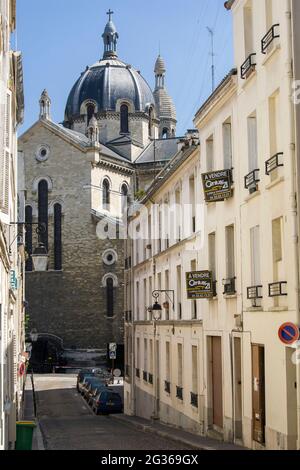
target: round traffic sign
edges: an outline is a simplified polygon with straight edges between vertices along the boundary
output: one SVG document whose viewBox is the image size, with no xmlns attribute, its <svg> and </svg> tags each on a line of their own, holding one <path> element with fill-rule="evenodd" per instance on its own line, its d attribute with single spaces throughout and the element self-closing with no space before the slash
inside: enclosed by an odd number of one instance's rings
<svg viewBox="0 0 300 470">
<path fill-rule="evenodd" d="M 285 323 L 280 327 L 278 332 L 279 338 L 284 344 L 286 344 L 290 345 L 294 343 L 299 340 L 300 335 L 300 331 L 298 326 L 292 323 Z"/>
<path fill-rule="evenodd" d="M 120 377 L 121 375 L 122 374 L 120 369 L 115 369 L 113 373 L 114 376 L 116 377 Z"/>
</svg>

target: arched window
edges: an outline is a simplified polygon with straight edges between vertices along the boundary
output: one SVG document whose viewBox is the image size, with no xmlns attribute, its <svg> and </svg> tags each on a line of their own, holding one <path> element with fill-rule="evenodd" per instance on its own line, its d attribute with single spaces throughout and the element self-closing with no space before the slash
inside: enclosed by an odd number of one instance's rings
<svg viewBox="0 0 300 470">
<path fill-rule="evenodd" d="M 114 314 L 114 282 L 112 278 L 108 278 L 106 281 L 106 289 L 107 309 L 107 315 L 108 317 L 112 317 Z"/>
<path fill-rule="evenodd" d="M 154 136 L 152 135 L 153 127 L 153 108 L 150 108 L 149 111 L 149 137 L 150 137 Z"/>
<path fill-rule="evenodd" d="M 110 184 L 108 180 L 106 178 L 103 182 L 103 208 L 106 210 L 110 210 Z"/>
<path fill-rule="evenodd" d="M 162 132 L 162 138 L 166 139 L 168 138 L 168 134 L 169 134 L 168 128 L 164 128 Z"/>
<path fill-rule="evenodd" d="M 38 220 L 40 224 L 44 224 L 46 230 L 41 234 L 41 241 L 47 250 L 48 250 L 48 184 L 46 180 L 42 180 L 39 182 L 38 189 Z"/>
<path fill-rule="evenodd" d="M 127 184 L 124 183 L 121 188 L 121 204 L 122 214 L 126 213 L 128 207 L 129 199 L 129 192 Z"/>
<path fill-rule="evenodd" d="M 32 254 L 32 226 L 27 224 L 26 228 L 25 239 L 25 249 L 27 253 L 26 265 L 25 270 L 31 272 L 33 269 L 33 265 L 31 256 Z M 26 206 L 25 211 L 25 221 L 26 223 L 31 224 L 32 222 L 32 207 L 30 206 Z"/>
<path fill-rule="evenodd" d="M 87 107 L 87 125 L 88 125 L 92 117 L 94 116 L 95 112 L 95 106 L 92 104 L 88 104 Z"/>
<path fill-rule="evenodd" d="M 126 104 L 122 104 L 120 110 L 120 120 L 121 128 L 120 132 L 123 133 L 129 133 L 129 110 L 127 105 Z"/>
<path fill-rule="evenodd" d="M 54 205 L 54 269 L 57 270 L 61 270 L 62 268 L 62 209 L 61 205 L 57 203 L 57 204 Z"/>
</svg>

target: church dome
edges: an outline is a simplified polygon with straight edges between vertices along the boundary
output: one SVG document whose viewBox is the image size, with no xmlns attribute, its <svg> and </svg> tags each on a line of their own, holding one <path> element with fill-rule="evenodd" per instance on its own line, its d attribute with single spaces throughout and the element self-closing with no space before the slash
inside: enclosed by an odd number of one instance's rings
<svg viewBox="0 0 300 470">
<path fill-rule="evenodd" d="M 160 54 L 156 61 L 155 66 L 155 71 L 154 69 L 155 74 L 160 75 L 164 74 L 166 72 L 166 68 L 165 63 L 162 57 L 161 58 Z"/>
<path fill-rule="evenodd" d="M 117 56 L 117 45 L 119 37 L 116 27 L 111 18 L 113 14 L 112 10 L 108 10 L 109 20 L 106 25 L 102 36 L 104 45 L 104 51 L 103 58 L 91 67 L 87 67 L 73 87 L 68 98 L 65 114 L 65 120 L 71 122 L 87 111 L 81 105 L 86 104 L 94 103 L 96 112 L 117 111 L 122 101 L 127 102 L 131 105 L 132 112 L 148 112 L 150 106 L 155 106 L 155 100 L 151 88 L 141 74 L 132 67 L 119 60 Z"/>
<path fill-rule="evenodd" d="M 81 107 L 83 103 L 90 100 L 96 103 L 98 112 L 107 111 L 116 111 L 117 103 L 121 100 L 127 101 L 133 104 L 135 112 L 144 112 L 148 110 L 149 105 L 155 105 L 154 97 L 151 88 L 143 77 L 135 69 L 116 58 L 112 57 L 103 59 L 87 69 L 76 82 L 69 96 L 66 107 L 66 118 L 69 122 L 81 114 Z"/>
</svg>

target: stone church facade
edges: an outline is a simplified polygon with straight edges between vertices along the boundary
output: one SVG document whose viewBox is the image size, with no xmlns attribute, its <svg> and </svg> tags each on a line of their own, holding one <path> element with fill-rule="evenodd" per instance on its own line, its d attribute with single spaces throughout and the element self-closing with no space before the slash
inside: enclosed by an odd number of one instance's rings
<svg viewBox="0 0 300 470">
<path fill-rule="evenodd" d="M 123 345 L 124 299 L 124 240 L 119 235 L 126 219 L 128 205 L 138 191 L 147 189 L 155 176 L 177 151 L 175 107 L 165 88 L 165 76 L 166 70 L 163 59 L 159 57 L 155 66 L 156 85 L 154 93 L 140 73 L 117 57 L 118 33 L 109 13 L 109 20 L 103 33 L 104 51 L 103 58 L 83 72 L 71 90 L 67 103 L 63 126 L 51 121 L 51 100 L 46 90 L 42 93 L 40 101 L 40 115 L 38 121 L 19 138 L 19 150 L 24 154 L 27 201 L 26 206 L 26 222 L 42 222 L 46 228 L 40 240 L 48 251 L 48 269 L 43 272 L 34 271 L 31 255 L 38 241 L 36 233 L 28 227 L 26 235 L 27 265 L 26 287 L 30 328 L 45 336 L 60 338 L 65 349 L 90 349 L 105 350 L 109 341 Z M 113 231 L 115 236 L 107 236 Z"/>
</svg>

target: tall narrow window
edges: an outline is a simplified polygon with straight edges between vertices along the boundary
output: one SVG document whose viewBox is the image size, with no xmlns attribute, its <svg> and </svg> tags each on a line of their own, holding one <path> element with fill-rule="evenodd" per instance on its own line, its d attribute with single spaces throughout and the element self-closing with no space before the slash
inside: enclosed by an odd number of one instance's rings
<svg viewBox="0 0 300 470">
<path fill-rule="evenodd" d="M 229 119 L 224 123 L 223 124 L 223 143 L 224 165 L 224 169 L 232 169 L 233 164 L 232 163 L 232 128 L 231 119 Z"/>
<path fill-rule="evenodd" d="M 121 206 L 122 214 L 125 215 L 127 214 L 127 211 L 129 203 L 129 199 L 128 195 L 129 191 L 128 190 L 128 186 L 125 184 L 123 184 L 121 188 Z"/>
<path fill-rule="evenodd" d="M 60 204 L 55 204 L 54 207 L 54 269 L 58 271 L 62 269 L 62 208 Z"/>
<path fill-rule="evenodd" d="M 269 130 L 270 136 L 269 134 L 270 148 L 270 158 L 281 152 L 281 143 L 280 139 L 281 135 L 280 119 L 279 104 L 279 91 L 278 91 L 269 98 Z M 271 181 L 275 180 L 278 176 L 278 168 L 275 168 L 270 174 Z M 279 164 L 282 163 L 281 159 L 280 157 Z"/>
<path fill-rule="evenodd" d="M 214 140 L 213 136 L 211 136 L 207 139 L 206 144 L 206 162 L 207 172 L 209 172 L 213 171 L 214 165 Z"/>
<path fill-rule="evenodd" d="M 196 176 L 192 175 L 189 180 L 189 186 L 190 200 L 190 204 L 191 224 L 191 232 L 194 233 L 195 233 L 196 229 L 196 208 L 195 189 L 195 177 Z"/>
<path fill-rule="evenodd" d="M 248 125 L 248 156 L 249 172 L 253 171 L 257 169 L 258 169 L 258 156 L 257 133 L 257 119 L 256 114 L 254 114 L 249 117 L 247 121 Z"/>
<path fill-rule="evenodd" d="M 144 372 L 147 373 L 148 371 L 148 341 L 145 337 L 144 339 Z"/>
<path fill-rule="evenodd" d="M 272 221 L 272 230 L 273 264 L 273 278 L 274 282 L 279 281 L 283 281 L 285 278 L 283 259 L 283 218 L 281 217 Z"/>
<path fill-rule="evenodd" d="M 103 209 L 110 211 L 110 184 L 108 180 L 106 178 L 103 182 Z"/>
<path fill-rule="evenodd" d="M 95 106 L 93 104 L 89 104 L 87 107 L 87 124 L 89 124 L 91 120 L 95 113 Z"/>
<path fill-rule="evenodd" d="M 234 236 L 234 225 L 231 225 L 226 227 L 226 260 L 227 274 L 226 274 L 228 279 L 233 279 L 235 276 L 235 257 Z"/>
<path fill-rule="evenodd" d="M 153 110 L 154 109 L 150 108 L 149 113 L 149 137 L 152 138 L 153 136 Z"/>
<path fill-rule="evenodd" d="M 32 225 L 28 225 L 26 226 L 25 241 L 25 247 L 27 255 L 26 264 L 26 271 L 27 271 L 31 272 L 33 269 L 33 265 L 31 256 L 32 254 Z M 32 207 L 30 206 L 26 206 L 25 211 L 25 221 L 26 223 L 31 224 L 32 222 Z"/>
<path fill-rule="evenodd" d="M 217 280 L 216 279 L 216 235 L 215 233 L 211 233 L 208 237 L 209 258 L 209 268 L 212 273 L 213 277 L 213 281 Z"/>
<path fill-rule="evenodd" d="M 180 387 L 182 387 L 183 383 L 183 348 L 182 344 L 178 344 L 177 346 L 178 364 L 178 384 L 176 384 Z"/>
<path fill-rule="evenodd" d="M 106 282 L 106 288 L 107 308 L 107 316 L 109 317 L 113 317 L 114 313 L 114 283 L 112 278 L 108 278 Z"/>
<path fill-rule="evenodd" d="M 120 132 L 124 134 L 130 133 L 129 132 L 129 110 L 127 105 L 126 104 L 122 104 L 120 110 L 120 120 L 121 128 Z"/>
<path fill-rule="evenodd" d="M 39 183 L 38 188 L 38 220 L 40 224 L 44 224 L 45 230 L 41 235 L 41 241 L 47 250 L 48 250 L 48 185 L 47 181 L 43 180 L 42 179 Z"/>
<path fill-rule="evenodd" d="M 192 346 L 192 393 L 193 393 L 197 395 L 198 393 L 198 350 L 197 346 Z"/>
<path fill-rule="evenodd" d="M 250 229 L 250 238 L 251 260 L 251 278 L 252 286 L 261 286 L 261 269 L 260 262 L 261 264 L 260 253 L 260 226 L 256 226 Z M 255 306 L 259 306 L 259 302 L 257 300 L 252 304 Z"/>
<path fill-rule="evenodd" d="M 190 302 L 192 302 L 191 306 L 192 310 L 192 320 L 197 319 L 197 300 L 193 300 Z M 192 260 L 191 263 L 191 271 L 193 272 L 197 271 L 197 262 L 196 260 Z"/>
<path fill-rule="evenodd" d="M 166 343 L 166 364 L 165 362 L 166 368 L 166 381 L 169 382 L 170 382 L 171 373 L 170 358 L 170 343 L 168 340 Z"/>
<path fill-rule="evenodd" d="M 179 320 L 183 319 L 182 318 L 182 268 L 181 266 L 177 266 L 177 315 Z"/>
<path fill-rule="evenodd" d="M 273 25 L 273 1 L 275 0 L 265 0 L 266 18 L 266 31 L 269 31 Z"/>
<path fill-rule="evenodd" d="M 247 57 L 252 53 L 254 52 L 253 43 L 253 13 L 252 0 L 249 0 L 246 5 L 244 9 L 244 33 L 245 53 L 245 57 Z"/>
</svg>

